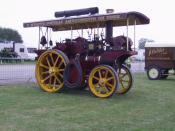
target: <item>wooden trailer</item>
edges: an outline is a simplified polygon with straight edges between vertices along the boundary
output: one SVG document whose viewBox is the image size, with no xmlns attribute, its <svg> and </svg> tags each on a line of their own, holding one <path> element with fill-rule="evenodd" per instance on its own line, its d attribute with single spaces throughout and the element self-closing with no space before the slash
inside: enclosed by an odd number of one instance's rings
<svg viewBox="0 0 175 131">
<path fill-rule="evenodd" d="M 174 72 L 175 68 L 175 42 L 174 44 L 172 43 L 147 43 L 145 46 L 145 68 L 147 71 L 148 78 L 151 80 L 164 79 L 168 77 L 168 75 L 175 74 Z"/>
</svg>

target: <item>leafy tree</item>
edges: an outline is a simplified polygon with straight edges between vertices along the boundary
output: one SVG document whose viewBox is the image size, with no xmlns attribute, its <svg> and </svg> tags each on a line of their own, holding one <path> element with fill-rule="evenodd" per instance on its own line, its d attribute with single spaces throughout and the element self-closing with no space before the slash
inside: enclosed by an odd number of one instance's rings
<svg viewBox="0 0 175 131">
<path fill-rule="evenodd" d="M 22 43 L 23 41 L 21 35 L 18 33 L 19 32 L 13 29 L 7 28 L 1 28 L 0 26 L 0 40 L 3 41 L 1 40 L 8 41 L 13 41 L 17 43 Z"/>
<path fill-rule="evenodd" d="M 138 42 L 139 43 L 138 48 L 140 49 L 144 49 L 145 47 L 146 42 L 154 42 L 154 40 L 145 38 L 141 38 Z"/>
</svg>

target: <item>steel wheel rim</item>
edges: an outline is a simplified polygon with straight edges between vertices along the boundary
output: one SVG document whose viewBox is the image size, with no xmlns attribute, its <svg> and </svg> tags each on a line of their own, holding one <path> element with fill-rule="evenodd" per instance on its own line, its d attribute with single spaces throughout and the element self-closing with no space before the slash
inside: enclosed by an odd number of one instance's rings
<svg viewBox="0 0 175 131">
<path fill-rule="evenodd" d="M 127 70 L 127 67 L 121 67 L 118 72 L 119 80 L 120 84 L 119 82 L 119 87 L 117 89 L 116 93 L 121 94 L 125 94 L 123 93 L 129 92 L 127 91 L 131 88 L 133 79 L 131 74 L 128 68 Z"/>
<path fill-rule="evenodd" d="M 89 76 L 89 87 L 91 91 L 95 96 L 100 97 L 108 97 L 110 96 L 115 92 L 117 84 L 117 80 L 115 70 L 114 70 L 108 66 L 97 66 L 99 67 L 95 67 L 91 72 Z M 106 73 L 103 73 L 104 72 Z"/>
<path fill-rule="evenodd" d="M 64 84 L 63 80 L 63 76 L 64 70 L 66 66 L 67 62 L 67 57 L 65 57 L 63 52 L 54 50 L 50 50 L 45 52 L 44 52 L 39 58 L 37 62 L 36 69 L 36 78 L 38 83 L 42 89 L 48 92 L 56 92 L 63 88 Z"/>
<path fill-rule="evenodd" d="M 159 73 L 157 69 L 155 68 L 151 68 L 148 73 L 149 73 L 149 76 L 153 79 L 159 78 L 158 77 Z"/>
</svg>

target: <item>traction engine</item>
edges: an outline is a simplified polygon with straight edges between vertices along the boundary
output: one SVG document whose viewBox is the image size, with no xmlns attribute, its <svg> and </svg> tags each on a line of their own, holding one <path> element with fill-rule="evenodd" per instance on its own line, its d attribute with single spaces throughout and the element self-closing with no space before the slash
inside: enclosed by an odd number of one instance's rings
<svg viewBox="0 0 175 131">
<path fill-rule="evenodd" d="M 116 13 L 111 12 L 106 14 L 98 14 L 98 10 L 97 6 L 92 8 L 73 10 L 67 11 L 55 12 L 56 19 L 48 21 L 42 21 L 36 22 L 24 23 L 24 27 L 34 27 L 38 26 L 40 32 L 43 27 L 47 28 L 45 29 L 48 34 L 48 29 L 52 29 L 52 31 L 64 31 L 71 30 L 71 39 L 65 39 L 64 41 L 56 42 L 54 46 L 52 41 L 47 35 L 43 35 L 39 34 L 40 39 L 39 44 L 39 48 L 36 53 L 38 54 L 36 68 L 36 78 L 39 85 L 45 91 L 54 93 L 60 91 L 65 88 L 80 89 L 85 89 L 87 86 L 92 93 L 92 94 L 98 97 L 102 97 L 103 98 L 112 96 L 114 94 L 124 94 L 128 92 L 132 86 L 133 82 L 133 78 L 131 73 L 128 67 L 124 63 L 130 56 L 138 54 L 133 47 L 135 43 L 135 37 L 134 40 L 134 44 L 128 36 L 128 26 L 134 25 L 134 32 L 135 30 L 135 25 L 145 24 L 149 24 L 149 18 L 142 14 L 138 12 Z M 114 37 L 113 34 L 113 28 L 119 26 L 127 26 L 127 36 L 121 35 Z M 89 38 L 88 40 L 82 35 L 72 39 L 74 29 L 75 30 L 82 30 L 83 35 L 83 30 L 91 30 L 91 34 L 88 34 Z M 99 32 L 100 28 L 102 30 L 101 35 Z M 103 28 L 106 31 L 104 36 Z"/>
</svg>

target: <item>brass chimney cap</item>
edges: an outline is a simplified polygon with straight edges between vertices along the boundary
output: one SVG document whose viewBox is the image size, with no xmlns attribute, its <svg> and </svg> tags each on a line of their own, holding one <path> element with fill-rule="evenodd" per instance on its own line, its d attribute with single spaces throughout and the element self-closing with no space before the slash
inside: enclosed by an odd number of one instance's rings
<svg viewBox="0 0 175 131">
<path fill-rule="evenodd" d="M 114 13 L 114 9 L 106 9 L 106 13 Z"/>
</svg>

